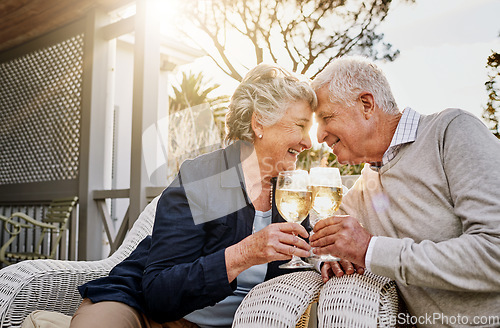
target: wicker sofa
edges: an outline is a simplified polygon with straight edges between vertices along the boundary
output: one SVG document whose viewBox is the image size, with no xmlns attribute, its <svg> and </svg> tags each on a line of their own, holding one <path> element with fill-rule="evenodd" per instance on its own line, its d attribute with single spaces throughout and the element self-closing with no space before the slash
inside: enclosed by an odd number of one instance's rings
<svg viewBox="0 0 500 328">
<path fill-rule="evenodd" d="M 151 201 L 139 217 L 118 250 L 109 257 L 99 261 L 70 261 L 48 260 L 33 260 L 23 261 L 0 270 L 0 319 L 1 327 L 19 327 L 26 316 L 34 310 L 43 310 L 54 311 L 70 315 L 74 313 L 82 300 L 76 287 L 88 281 L 101 277 L 106 276 L 113 267 L 127 257 L 142 239 L 152 231 L 156 206 L 158 197 Z"/>
<path fill-rule="evenodd" d="M 233 327 L 295 327 L 315 327 L 316 320 L 308 322 L 311 304 L 318 303 L 318 312 L 321 316 L 319 323 L 324 327 L 374 327 L 378 326 L 387 327 L 392 326 L 389 322 L 400 310 L 400 302 L 394 282 L 387 279 L 369 274 L 344 277 L 330 280 L 327 284 L 323 285 L 319 274 L 313 271 L 306 271 L 281 276 L 256 286 L 247 296 L 237 311 Z M 152 231 L 158 196 L 143 211 L 118 250 L 111 257 L 97 261 L 28 260 L 12 265 L 0 270 L 0 319 L 1 327 L 20 327 L 25 317 L 35 310 L 53 311 L 72 316 L 82 300 L 76 287 L 88 281 L 107 275 L 114 266 L 127 257 L 142 239 Z"/>
</svg>

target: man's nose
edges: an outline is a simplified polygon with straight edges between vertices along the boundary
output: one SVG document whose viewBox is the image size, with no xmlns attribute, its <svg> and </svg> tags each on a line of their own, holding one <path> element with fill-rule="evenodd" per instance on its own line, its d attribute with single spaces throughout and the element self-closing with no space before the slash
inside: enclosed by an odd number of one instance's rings
<svg viewBox="0 0 500 328">
<path fill-rule="evenodd" d="M 324 142 L 327 135 L 325 128 L 323 124 L 318 124 L 317 133 L 318 144 Z"/>
</svg>

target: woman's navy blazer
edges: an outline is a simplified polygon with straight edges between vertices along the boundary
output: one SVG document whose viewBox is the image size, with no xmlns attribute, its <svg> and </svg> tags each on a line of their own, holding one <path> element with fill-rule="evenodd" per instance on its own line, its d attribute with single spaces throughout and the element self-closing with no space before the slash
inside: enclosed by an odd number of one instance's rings
<svg viewBox="0 0 500 328">
<path fill-rule="evenodd" d="M 128 258 L 119 264 L 110 272 L 109 276 L 89 282 L 79 287 L 82 297 L 87 297 L 94 302 L 105 301 L 118 301 L 129 305 L 145 313 L 159 323 L 176 320 L 195 310 L 214 305 L 233 293 L 237 285 L 237 278 L 229 284 L 226 270 L 224 253 L 226 248 L 240 241 L 252 233 L 255 210 L 247 195 L 241 166 L 240 151 L 241 142 L 235 142 L 229 146 L 184 162 L 178 175 L 168 188 L 164 190 L 158 202 L 152 236 L 146 237 L 137 247 Z M 266 280 L 292 271 L 279 269 L 278 266 L 286 261 L 276 261 L 268 264 Z M 272 222 L 285 222 L 277 210 L 273 198 L 272 207 Z M 309 220 L 304 220 L 303 224 L 309 232 Z"/>
</svg>

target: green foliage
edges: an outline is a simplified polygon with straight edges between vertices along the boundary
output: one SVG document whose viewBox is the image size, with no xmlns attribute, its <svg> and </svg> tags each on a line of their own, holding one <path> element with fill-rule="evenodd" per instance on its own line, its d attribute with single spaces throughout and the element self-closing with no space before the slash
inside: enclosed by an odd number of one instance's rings
<svg viewBox="0 0 500 328">
<path fill-rule="evenodd" d="M 365 164 L 351 165 L 343 165 L 338 162 L 335 155 L 329 150 L 327 145 L 321 144 L 320 148 L 313 148 L 306 150 L 299 154 L 297 162 L 297 167 L 303 169 L 308 170 L 312 167 L 321 166 L 335 167 L 339 168 L 341 175 L 359 175 L 364 165 Z"/>
<path fill-rule="evenodd" d="M 189 73 L 183 72 L 182 75 L 182 80 L 178 87 L 172 86 L 174 94 L 173 97 L 170 97 L 169 104 L 170 111 L 174 112 L 188 107 L 192 107 L 207 102 L 212 105 L 218 105 L 222 104 L 224 100 L 228 100 L 229 96 L 224 96 L 212 98 L 209 97 L 209 94 L 220 86 L 219 84 L 208 85 L 211 80 L 204 80 L 203 74 L 201 72 L 197 74 L 190 72 Z"/>
<path fill-rule="evenodd" d="M 486 107 L 483 112 L 482 116 L 489 125 L 492 132 L 496 137 L 500 139 L 500 128 L 499 124 L 500 106 L 500 89 L 499 85 L 500 79 L 500 53 L 492 51 L 492 54 L 488 57 L 486 66 L 488 71 L 489 80 L 485 83 L 486 89 L 488 93 L 488 101 Z"/>
<path fill-rule="evenodd" d="M 228 95 L 224 95 L 215 97 L 210 97 L 209 94 L 220 86 L 219 84 L 210 84 L 211 79 L 205 79 L 201 72 L 197 74 L 190 72 L 189 73 L 183 72 L 182 75 L 182 80 L 178 86 L 172 86 L 173 92 L 173 96 L 169 98 L 169 105 L 170 113 L 176 112 L 186 108 L 191 107 L 205 103 L 209 104 L 219 131 L 223 134 L 224 128 L 225 115 L 227 111 L 227 105 L 230 98 Z"/>
</svg>

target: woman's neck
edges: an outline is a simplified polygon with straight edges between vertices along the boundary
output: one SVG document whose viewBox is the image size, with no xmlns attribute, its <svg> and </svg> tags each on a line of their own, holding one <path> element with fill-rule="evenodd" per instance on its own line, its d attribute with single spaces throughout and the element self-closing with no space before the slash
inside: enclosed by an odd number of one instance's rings
<svg viewBox="0 0 500 328">
<path fill-rule="evenodd" d="M 253 147 L 245 144 L 241 148 L 241 154 L 243 174 L 244 176 L 247 194 L 255 208 L 260 211 L 268 211 L 271 207 L 271 203 L 270 198 L 272 185 L 271 182 L 271 173 L 265 171 L 266 165 L 261 165 L 259 158 Z"/>
</svg>

